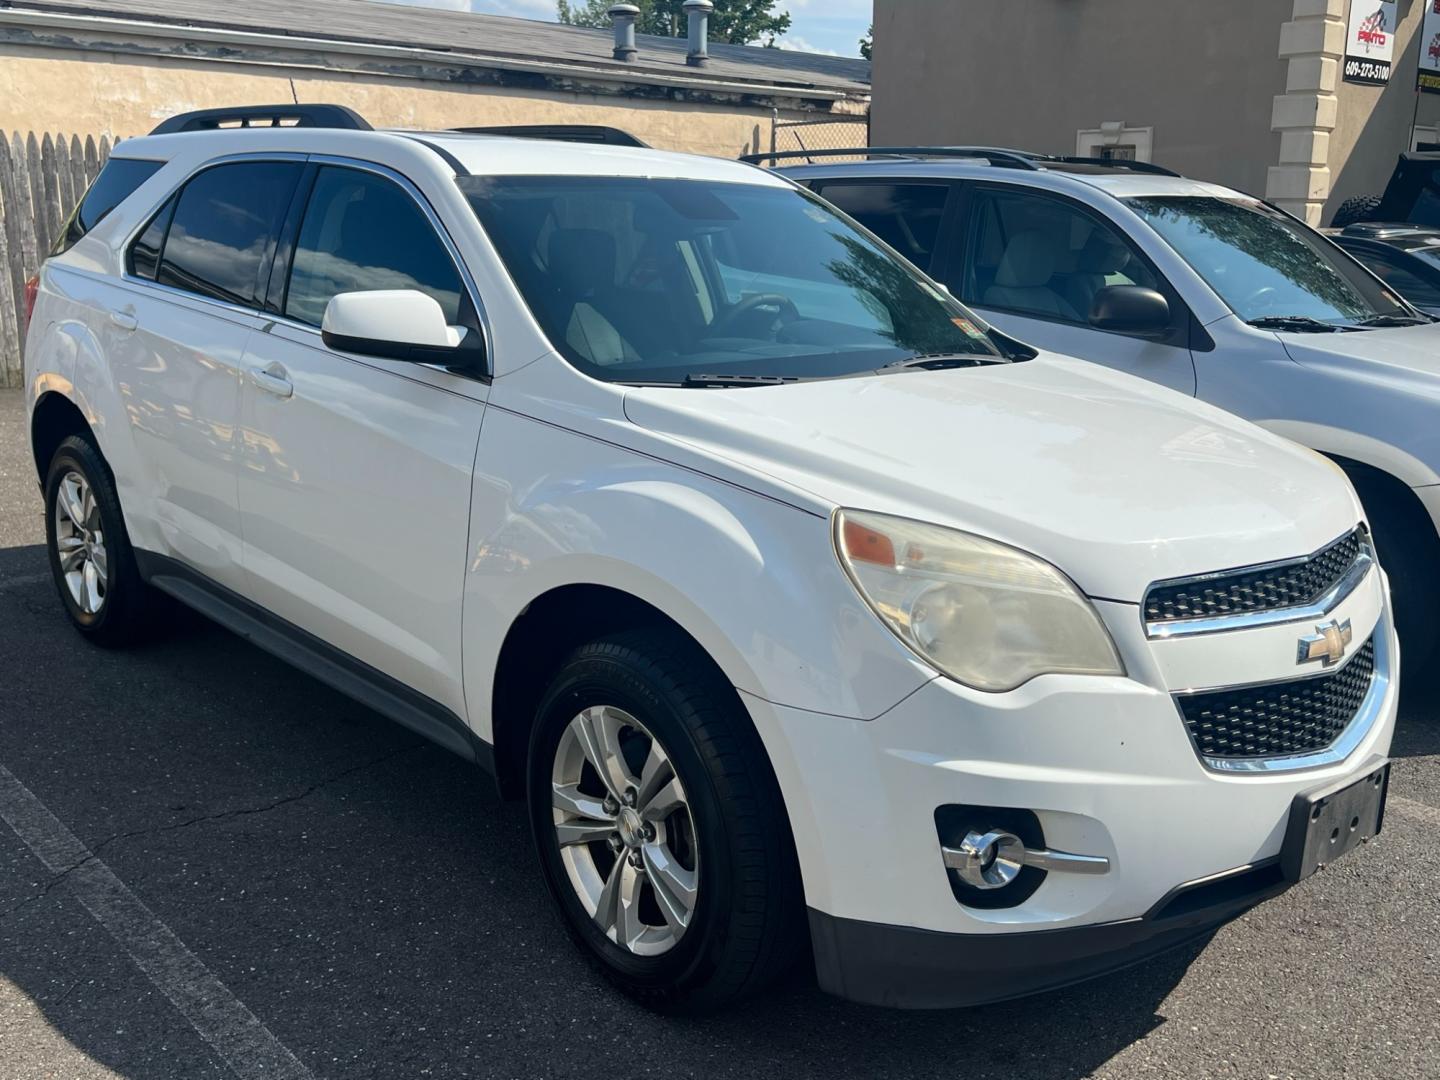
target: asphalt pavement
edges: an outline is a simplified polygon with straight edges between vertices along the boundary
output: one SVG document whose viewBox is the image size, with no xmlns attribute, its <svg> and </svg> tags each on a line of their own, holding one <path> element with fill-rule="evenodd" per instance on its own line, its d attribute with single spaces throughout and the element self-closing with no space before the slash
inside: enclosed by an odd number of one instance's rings
<svg viewBox="0 0 1440 1080">
<path fill-rule="evenodd" d="M 1440 698 L 1412 692 L 1403 704 L 1385 832 L 1372 844 L 1197 945 L 1102 980 L 1017 1002 L 960 1012 L 900 1013 L 849 1005 L 820 994 L 802 973 L 775 993 L 715 1018 L 681 1020 L 656 1017 L 613 993 L 573 949 L 548 906 L 520 807 L 499 802 L 486 776 L 197 617 L 184 617 L 166 641 L 128 652 L 91 648 L 67 626 L 46 567 L 41 511 L 18 392 L 0 391 L 0 972 L 0 1080 L 138 1078 L 668 1077 L 944 1077 L 1064 1080 L 1074 1077 L 1440 1077 Z"/>
</svg>

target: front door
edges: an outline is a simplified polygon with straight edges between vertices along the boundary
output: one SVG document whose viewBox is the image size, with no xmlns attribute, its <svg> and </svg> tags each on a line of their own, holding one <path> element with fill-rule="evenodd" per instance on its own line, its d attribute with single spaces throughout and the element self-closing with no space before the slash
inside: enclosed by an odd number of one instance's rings
<svg viewBox="0 0 1440 1080">
<path fill-rule="evenodd" d="M 277 268 L 270 295 L 281 316 L 250 341 L 242 390 L 239 498 L 249 596 L 264 608 L 463 717 L 461 685 L 461 616 L 472 476 L 487 387 L 477 379 L 432 367 L 336 352 L 324 345 L 319 328 L 329 298 L 341 292 L 404 288 L 419 289 L 436 298 L 453 323 L 480 330 L 455 261 L 412 189 L 399 178 L 360 168 L 320 166 L 299 223 L 289 268 Z"/>
<path fill-rule="evenodd" d="M 1179 298 L 1139 250 L 1110 223 L 1094 211 L 1070 200 L 1030 189 L 986 184 L 973 186 L 958 234 L 958 249 L 949 253 L 946 283 L 951 292 L 1006 334 L 1038 348 L 1099 363 L 1194 395 L 1197 386 L 1190 346 L 1189 313 Z M 1109 285 L 1137 285 L 1158 290 L 1171 302 L 1172 328 L 1166 337 L 1155 339 L 1094 329 L 1088 319 L 1096 292 Z"/>
</svg>

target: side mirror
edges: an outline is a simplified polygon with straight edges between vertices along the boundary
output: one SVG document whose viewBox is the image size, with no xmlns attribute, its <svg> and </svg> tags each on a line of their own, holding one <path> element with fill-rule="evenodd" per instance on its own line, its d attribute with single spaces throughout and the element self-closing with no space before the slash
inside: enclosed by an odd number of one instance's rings
<svg viewBox="0 0 1440 1080">
<path fill-rule="evenodd" d="M 406 289 L 349 292 L 335 295 L 328 303 L 322 321 L 322 338 L 327 347 L 340 351 L 410 362 L 469 367 L 478 367 L 484 353 L 479 334 L 466 328 L 448 325 L 438 301 L 420 291 Z"/>
<path fill-rule="evenodd" d="M 1089 324 L 1097 329 L 1140 336 L 1163 336 L 1170 328 L 1170 309 L 1164 296 L 1155 290 L 1135 285 L 1118 285 L 1100 288 L 1094 296 L 1089 316 Z"/>
</svg>

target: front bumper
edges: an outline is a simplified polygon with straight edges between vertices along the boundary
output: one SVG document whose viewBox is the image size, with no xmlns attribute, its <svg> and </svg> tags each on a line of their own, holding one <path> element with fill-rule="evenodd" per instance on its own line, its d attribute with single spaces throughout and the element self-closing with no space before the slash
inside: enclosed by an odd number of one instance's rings
<svg viewBox="0 0 1440 1080">
<path fill-rule="evenodd" d="M 1192 647 L 1224 653 L 1211 657 L 1151 648 L 1137 639 L 1119 641 L 1131 672 L 1128 678 L 1044 676 L 1008 694 L 986 695 L 937 678 L 873 721 L 851 720 L 794 710 L 746 697 L 781 784 L 800 857 L 821 985 L 848 998 L 899 1006 L 970 1005 L 1076 981 L 1134 962 L 1210 930 L 1286 887 L 1276 864 L 1296 795 L 1359 775 L 1389 754 L 1399 683 L 1393 677 L 1378 689 L 1371 721 L 1342 760 L 1300 770 L 1229 774 L 1205 768 L 1190 741 L 1172 695 L 1179 689 L 1206 685 L 1204 667 L 1253 669 L 1282 652 L 1293 669 L 1296 626 L 1222 635 Z M 1031 894 L 1014 906 L 984 908 L 962 903 L 943 862 L 936 810 L 957 804 L 1034 812 L 1047 848 L 1110 860 L 1106 874 L 1049 873 Z M 1335 613 L 1374 628 L 1393 662 L 1399 651 L 1384 605 L 1383 579 L 1378 575 Z M 1121 640 L 1125 622 L 1140 630 L 1133 605 L 1101 612 Z"/>
</svg>

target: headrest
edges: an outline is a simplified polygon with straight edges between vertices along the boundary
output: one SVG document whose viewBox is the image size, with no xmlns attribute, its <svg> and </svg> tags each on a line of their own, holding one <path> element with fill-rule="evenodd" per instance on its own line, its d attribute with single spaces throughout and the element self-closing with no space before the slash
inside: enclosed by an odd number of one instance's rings
<svg viewBox="0 0 1440 1080">
<path fill-rule="evenodd" d="M 559 229 L 551 235 L 548 245 L 548 265 L 552 279 L 569 291 L 581 294 L 612 288 L 615 284 L 617 257 L 615 240 L 610 233 L 595 229 Z"/>
<path fill-rule="evenodd" d="M 1117 238 L 1107 231 L 1095 229 L 1079 254 L 1078 267 L 1080 272 L 1090 274 L 1110 274 L 1121 270 L 1130 260 L 1130 250 Z"/>
<path fill-rule="evenodd" d="M 994 284 L 1001 287 L 1016 288 L 1033 288 L 1046 285 L 1055 272 L 1057 255 L 1056 244 L 1060 241 L 1039 230 L 1020 233 L 1011 239 L 998 266 Z"/>
</svg>

